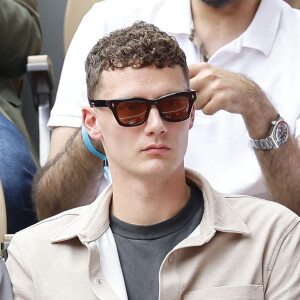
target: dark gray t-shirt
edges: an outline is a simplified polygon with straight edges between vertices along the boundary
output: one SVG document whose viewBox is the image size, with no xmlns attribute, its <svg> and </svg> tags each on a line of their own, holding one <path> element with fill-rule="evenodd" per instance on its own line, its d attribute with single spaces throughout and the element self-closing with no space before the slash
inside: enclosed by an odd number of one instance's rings
<svg viewBox="0 0 300 300">
<path fill-rule="evenodd" d="M 196 186 L 191 186 L 191 192 L 189 200 L 183 209 L 176 215 L 170 219 L 160 223 L 148 226 L 140 226 L 126 223 L 118 219 L 112 215 L 110 217 L 111 224 L 110 225 L 116 242 L 128 296 L 130 300 L 150 300 L 158 299 L 159 289 L 159 270 L 163 260 L 170 251 L 180 242 L 192 233 L 200 223 L 203 213 L 203 200 L 202 193 Z"/>
</svg>

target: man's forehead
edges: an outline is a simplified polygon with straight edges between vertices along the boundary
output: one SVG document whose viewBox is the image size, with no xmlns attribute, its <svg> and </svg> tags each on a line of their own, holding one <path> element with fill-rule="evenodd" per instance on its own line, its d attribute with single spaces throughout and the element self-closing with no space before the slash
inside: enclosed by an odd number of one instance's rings
<svg viewBox="0 0 300 300">
<path fill-rule="evenodd" d="M 187 89 L 187 84 L 181 66 L 159 68 L 152 66 L 147 66 L 142 68 L 135 68 L 129 67 L 103 71 L 101 78 L 101 82 L 99 92 L 99 96 L 101 95 L 103 99 L 125 98 L 130 97 L 142 97 L 151 99 L 170 92 L 179 91 Z"/>
</svg>

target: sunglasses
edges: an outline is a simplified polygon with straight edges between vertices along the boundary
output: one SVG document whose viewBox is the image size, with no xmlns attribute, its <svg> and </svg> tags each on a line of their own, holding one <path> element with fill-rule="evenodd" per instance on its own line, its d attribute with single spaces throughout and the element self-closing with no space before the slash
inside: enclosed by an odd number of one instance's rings
<svg viewBox="0 0 300 300">
<path fill-rule="evenodd" d="M 169 122 L 180 122 L 189 118 L 193 104 L 197 97 L 196 91 L 192 90 L 177 92 L 162 96 L 156 99 L 150 100 L 142 98 L 125 98 L 110 100 L 89 100 L 91 107 L 109 107 L 113 113 L 115 118 L 119 125 L 127 127 L 130 127 L 142 125 L 147 119 L 149 115 L 152 105 L 156 106 L 162 119 Z"/>
</svg>

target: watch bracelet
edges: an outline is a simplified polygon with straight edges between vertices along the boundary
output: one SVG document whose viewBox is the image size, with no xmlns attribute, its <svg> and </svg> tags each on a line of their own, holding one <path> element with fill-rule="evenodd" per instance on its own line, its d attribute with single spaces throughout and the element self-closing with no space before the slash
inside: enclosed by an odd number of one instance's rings
<svg viewBox="0 0 300 300">
<path fill-rule="evenodd" d="M 280 145 L 274 140 L 274 136 L 272 135 L 274 128 L 276 125 L 277 124 L 282 121 L 282 122 L 286 123 L 283 118 L 282 118 L 279 114 L 277 119 L 272 121 L 271 123 L 271 127 L 272 126 L 268 137 L 264 139 L 254 139 L 250 138 L 250 141 L 253 148 L 257 150 L 267 150 L 279 148 L 282 145 Z"/>
<path fill-rule="evenodd" d="M 270 137 L 268 137 L 268 138 L 260 140 L 256 139 L 250 139 L 251 144 L 254 149 L 261 150 L 268 150 L 276 148 L 279 148 L 279 146 L 274 143 L 273 139 Z"/>
</svg>

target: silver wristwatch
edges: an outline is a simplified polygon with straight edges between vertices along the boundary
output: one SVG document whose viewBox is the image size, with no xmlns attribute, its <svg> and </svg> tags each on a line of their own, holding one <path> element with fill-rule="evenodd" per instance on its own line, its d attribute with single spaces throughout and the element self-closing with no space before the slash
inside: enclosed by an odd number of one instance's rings
<svg viewBox="0 0 300 300">
<path fill-rule="evenodd" d="M 289 132 L 287 123 L 284 120 L 280 115 L 277 120 L 271 122 L 272 126 L 268 137 L 264 139 L 252 139 L 250 138 L 251 145 L 252 145 L 254 149 L 261 150 L 265 150 L 277 148 L 285 144 L 288 138 L 288 132 Z"/>
</svg>

